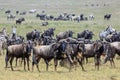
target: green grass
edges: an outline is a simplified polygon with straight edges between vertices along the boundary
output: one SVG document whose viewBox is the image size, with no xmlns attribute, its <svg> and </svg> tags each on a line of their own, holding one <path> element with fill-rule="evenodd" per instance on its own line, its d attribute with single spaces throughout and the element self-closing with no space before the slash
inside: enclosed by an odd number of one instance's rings
<svg viewBox="0 0 120 80">
<path fill-rule="evenodd" d="M 104 30 L 107 26 L 107 25 L 111 25 L 118 31 L 120 31 L 120 6 L 119 0 L 58 0 L 60 1 L 56 0 L 0 0 L 0 7 L 3 7 L 4 9 L 5 10 L 0 10 L 0 29 L 3 29 L 1 28 L 6 27 L 9 34 L 11 34 L 12 28 L 12 26 L 17 26 L 17 34 L 25 37 L 25 35 L 26 33 L 31 31 L 36 28 L 37 29 L 43 32 L 44 30 L 49 28 L 52 27 L 56 28 L 55 33 L 56 34 L 57 34 L 62 31 L 71 30 L 72 30 L 75 32 L 74 37 L 77 37 L 76 34 L 86 29 L 93 31 L 94 35 L 93 40 L 99 39 L 98 35 L 100 31 Z M 56 73 L 54 70 L 54 66 L 53 61 L 51 62 L 50 63 L 49 71 L 46 71 L 45 64 L 42 60 L 39 65 L 41 72 L 39 72 L 36 70 L 36 66 L 34 72 L 29 71 L 25 71 L 23 70 L 23 66 L 19 66 L 15 68 L 14 67 L 15 71 L 11 71 L 11 70 L 9 67 L 6 71 L 4 67 L 5 65 L 4 59 L 5 55 L 1 55 L 3 56 L 0 56 L 0 80 L 89 80 L 119 80 L 120 78 L 120 62 L 119 60 L 115 60 L 116 66 L 116 68 L 110 68 L 110 64 L 108 63 L 104 65 L 101 65 L 100 69 L 99 71 L 95 70 L 93 60 L 91 60 L 91 63 L 87 64 L 84 65 L 86 70 L 88 71 L 84 72 L 83 72 L 80 67 L 77 67 L 77 70 L 74 70 L 74 69 L 70 72 L 68 72 L 68 69 L 63 67 L 58 66 L 58 70 Z M 49 21 L 49 25 L 45 27 L 41 26 L 42 21 L 41 21 L 34 16 L 37 14 L 31 14 L 27 13 L 27 15 L 23 16 L 26 20 L 21 25 L 17 25 L 15 24 L 15 20 L 7 21 L 6 16 L 7 16 L 4 12 L 9 9 L 13 11 L 12 12 L 14 15 L 16 10 L 24 11 L 28 11 L 31 9 L 37 9 L 37 13 L 41 13 L 42 10 L 45 10 L 47 14 L 52 14 L 55 16 L 56 16 L 61 13 L 65 12 L 70 13 L 80 14 L 82 13 L 86 16 L 87 16 L 92 13 L 95 15 L 95 20 L 93 21 L 82 21 L 79 23 L 72 21 Z M 112 15 L 112 17 L 110 21 L 105 21 L 103 18 L 104 14 L 106 14 L 107 13 L 111 13 Z M 99 4 L 99 6 L 93 6 L 92 8 L 91 4 L 95 4 L 93 5 Z M 18 18 L 22 16 L 17 15 L 16 17 Z M 105 4 L 107 4 L 107 6 L 102 6 Z M 87 5 L 89 6 L 84 6 Z"/>
</svg>

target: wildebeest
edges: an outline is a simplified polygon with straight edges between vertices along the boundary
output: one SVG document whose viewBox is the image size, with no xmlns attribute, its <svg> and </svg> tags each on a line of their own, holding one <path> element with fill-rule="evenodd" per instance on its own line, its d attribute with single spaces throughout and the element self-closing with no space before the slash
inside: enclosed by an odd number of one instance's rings
<svg viewBox="0 0 120 80">
<path fill-rule="evenodd" d="M 86 30 L 85 30 L 82 32 L 77 33 L 77 38 L 81 38 L 88 39 L 92 39 L 93 35 L 94 35 L 92 31 Z"/>
<path fill-rule="evenodd" d="M 12 13 L 10 12 L 12 11 L 8 10 L 4 12 L 7 14 Z"/>
<path fill-rule="evenodd" d="M 29 32 L 26 34 L 27 41 L 28 40 L 33 40 L 41 38 L 40 37 L 40 31 L 36 30 L 33 31 Z"/>
<path fill-rule="evenodd" d="M 42 39 L 44 36 L 50 36 L 52 38 L 54 36 L 54 32 L 55 28 L 50 28 L 46 30 L 43 31 L 45 32 L 41 34 Z"/>
<path fill-rule="evenodd" d="M 13 39 L 14 38 L 7 38 L 7 44 L 8 46 L 11 45 L 19 44 L 23 43 L 24 39 L 24 37 L 22 36 L 17 36 Z"/>
<path fill-rule="evenodd" d="M 61 46 L 61 50 L 60 51 L 61 53 L 65 53 L 67 57 L 69 62 L 70 62 L 70 67 L 69 72 L 71 70 L 71 66 L 75 64 L 72 64 L 75 62 L 73 61 L 78 61 L 80 65 L 81 66 L 83 71 L 85 71 L 84 66 L 83 68 L 82 59 L 83 61 L 82 56 L 84 54 L 85 48 L 84 43 L 78 43 L 78 41 L 72 38 L 69 38 L 65 39 L 58 41 L 62 43 Z"/>
<path fill-rule="evenodd" d="M 30 45 L 26 43 L 22 43 L 22 44 L 11 45 L 7 47 L 6 56 L 5 57 L 6 67 L 7 69 L 8 64 L 8 60 L 10 62 L 11 70 L 13 71 L 12 63 L 15 56 L 17 58 L 22 58 L 24 61 L 24 70 L 27 70 L 25 68 L 26 64 L 25 57 L 27 60 L 28 70 L 30 70 L 29 67 L 29 58 L 31 51 L 30 53 L 31 49 Z"/>
<path fill-rule="evenodd" d="M 25 18 L 21 17 L 23 18 L 20 18 L 16 20 L 16 24 L 21 24 L 24 20 L 25 22 Z"/>
<path fill-rule="evenodd" d="M 104 15 L 104 20 L 110 20 L 111 16 L 111 14 L 108 14 Z"/>
<path fill-rule="evenodd" d="M 66 39 L 64 38 L 72 37 L 74 32 L 70 30 L 67 31 L 58 33 L 56 36 L 58 42 L 60 39 Z"/>
<path fill-rule="evenodd" d="M 48 22 L 42 22 L 42 26 L 47 26 L 48 24 Z"/>
<path fill-rule="evenodd" d="M 26 15 L 26 11 L 22 11 L 24 12 L 20 12 L 20 15 Z"/>
<path fill-rule="evenodd" d="M 107 46 L 106 54 L 104 62 L 105 64 L 109 59 L 111 66 L 115 67 L 114 59 L 116 54 L 118 54 L 120 57 L 120 42 L 111 42 L 113 43 L 109 43 Z"/>
<path fill-rule="evenodd" d="M 106 43 L 105 42 L 97 41 L 93 43 L 93 49 L 92 47 L 94 56 L 95 64 L 95 69 L 97 66 L 97 70 L 99 70 L 100 61 L 102 61 L 100 59 L 102 55 L 105 55 L 106 49 Z"/>
<path fill-rule="evenodd" d="M 32 71 L 35 63 L 38 70 L 39 71 L 40 71 L 38 65 L 39 62 L 41 58 L 43 58 L 46 64 L 46 69 L 48 72 L 48 68 L 49 62 L 50 61 L 54 58 L 55 54 L 55 51 L 58 49 L 59 45 L 60 44 L 54 43 L 50 45 L 46 45 L 33 47 L 33 51 L 32 64 Z"/>
</svg>

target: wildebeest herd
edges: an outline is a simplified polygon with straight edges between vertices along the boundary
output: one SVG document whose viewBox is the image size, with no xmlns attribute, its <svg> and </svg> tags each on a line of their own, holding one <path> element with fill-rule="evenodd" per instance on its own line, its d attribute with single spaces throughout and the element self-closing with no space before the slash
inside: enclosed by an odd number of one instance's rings
<svg viewBox="0 0 120 80">
<path fill-rule="evenodd" d="M 61 13 L 56 16 L 54 16 L 45 12 L 44 9 L 41 13 L 37 13 L 37 10 L 36 9 L 32 9 L 27 12 L 28 11 L 18 11 L 18 9 L 15 13 L 10 10 L 6 10 L 5 13 L 7 17 L 7 20 L 15 20 L 16 25 L 17 24 L 20 24 L 25 21 L 25 16 L 23 16 L 29 13 L 30 14 L 35 14 L 34 17 L 38 18 L 43 21 L 41 25 L 44 26 L 46 26 L 50 23 L 47 21 L 73 21 L 78 22 L 83 21 L 94 20 L 95 18 L 94 14 L 86 15 L 82 13 L 78 15 L 79 14 L 71 13 Z M 112 15 L 113 14 L 108 13 L 110 14 L 105 14 L 103 17 L 104 20 L 110 20 L 110 19 Z"/>
<path fill-rule="evenodd" d="M 88 58 L 92 57 L 93 59 L 94 57 L 95 69 L 96 67 L 98 71 L 99 69 L 99 65 L 108 61 L 110 61 L 111 65 L 111 66 L 115 67 L 114 59 L 116 54 L 120 55 L 120 37 L 119 39 L 120 32 L 116 31 L 110 24 L 105 30 L 99 33 L 99 40 L 93 41 L 92 39 L 94 35 L 94 34 L 92 31 L 86 30 L 77 33 L 77 37 L 73 37 L 74 32 L 72 30 L 68 30 L 63 32 L 60 32 L 56 35 L 54 35 L 55 28 L 49 28 L 45 30 L 44 31 L 44 32 L 37 30 L 36 29 L 30 32 L 26 33 L 26 39 L 25 37 L 16 35 L 15 38 L 13 38 L 7 34 L 5 27 L 0 33 L 0 50 L 2 50 L 6 49 L 5 60 L 6 68 L 8 68 L 8 61 L 10 64 L 11 69 L 13 72 L 13 66 L 12 64 L 15 57 L 16 61 L 16 67 L 17 65 L 17 60 L 20 60 L 22 65 L 22 62 L 24 62 L 24 70 L 26 70 L 26 63 L 27 61 L 28 70 L 30 70 L 29 65 L 30 60 L 32 63 L 32 71 L 34 70 L 34 66 L 35 64 L 37 68 L 39 72 L 40 71 L 39 67 L 39 63 L 41 59 L 42 58 L 45 62 L 46 66 L 46 70 L 48 70 L 50 60 L 54 60 L 55 72 L 57 69 L 58 61 L 60 61 L 60 63 L 68 64 L 70 65 L 69 70 L 70 72 L 72 68 L 72 67 L 76 65 L 78 62 L 84 72 L 86 70 L 84 67 L 85 64 L 88 63 Z M 104 56 L 104 59 L 102 63 L 101 56 Z M 29 58 L 32 57 L 32 60 Z"/>
</svg>

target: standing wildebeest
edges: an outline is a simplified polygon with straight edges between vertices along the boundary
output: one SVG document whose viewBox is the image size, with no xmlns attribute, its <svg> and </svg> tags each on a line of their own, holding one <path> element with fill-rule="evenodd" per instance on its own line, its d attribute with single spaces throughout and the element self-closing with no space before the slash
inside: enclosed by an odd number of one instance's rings
<svg viewBox="0 0 120 80">
<path fill-rule="evenodd" d="M 110 20 L 111 16 L 111 14 L 108 14 L 104 15 L 104 20 Z"/>
<path fill-rule="evenodd" d="M 16 20 L 16 24 L 20 24 L 24 21 L 26 20 L 24 18 L 20 18 Z"/>
<path fill-rule="evenodd" d="M 92 39 L 93 35 L 94 35 L 92 31 L 86 30 L 82 31 L 84 32 L 80 32 L 77 34 L 77 38 L 81 38 L 88 39 Z"/>
<path fill-rule="evenodd" d="M 6 69 L 8 65 L 8 61 L 10 62 L 11 70 L 13 71 L 12 63 L 15 56 L 17 58 L 22 58 L 24 61 L 24 70 L 27 70 L 25 68 L 26 64 L 25 57 L 27 59 L 28 71 L 29 69 L 29 58 L 31 51 L 30 53 L 31 49 L 30 45 L 26 43 L 24 43 L 20 44 L 12 45 L 8 46 L 6 53 L 5 61 L 6 63 Z M 11 61 L 9 61 L 9 60 L 10 60 Z"/>
<path fill-rule="evenodd" d="M 44 33 L 41 34 L 42 39 L 44 36 L 48 36 L 52 38 L 54 36 L 54 32 L 55 28 L 50 28 L 46 30 L 45 29 Z"/>
<path fill-rule="evenodd" d="M 26 35 L 27 40 L 33 40 L 41 38 L 40 37 L 40 31 L 35 30 L 35 31 L 28 32 Z"/>
<path fill-rule="evenodd" d="M 54 43 L 50 45 L 46 45 L 33 47 L 33 54 L 32 61 L 33 59 L 32 66 L 32 71 L 34 67 L 34 65 L 35 63 L 38 70 L 39 71 L 40 71 L 38 65 L 39 62 L 41 58 L 43 58 L 46 64 L 46 69 L 48 72 L 48 66 L 50 61 L 54 58 L 55 54 L 55 51 L 58 49 L 59 45 L 60 44 Z"/>
<path fill-rule="evenodd" d="M 58 33 L 56 36 L 58 42 L 60 39 L 66 39 L 64 38 L 72 37 L 74 32 L 70 30 L 67 31 Z"/>
<path fill-rule="evenodd" d="M 95 41 L 97 42 L 94 42 L 93 47 L 94 55 L 95 65 L 95 69 L 97 66 L 97 70 L 99 70 L 100 60 L 101 55 L 105 55 L 106 49 L 106 45 L 107 43 L 99 41 Z"/>
<path fill-rule="evenodd" d="M 105 64 L 109 59 L 111 66 L 113 65 L 115 68 L 114 57 L 115 59 L 115 54 L 118 54 L 120 57 L 120 42 L 112 42 L 113 43 L 109 43 L 107 46 L 106 55 L 104 62 Z"/>
<path fill-rule="evenodd" d="M 70 67 L 69 72 L 71 69 L 72 64 L 73 66 L 74 61 L 78 61 L 80 65 L 81 66 L 83 71 L 85 71 L 82 63 L 82 56 L 85 50 L 85 47 L 83 43 L 78 43 L 78 41 L 72 38 L 66 38 L 68 39 L 59 40 L 61 41 L 58 41 L 62 43 L 60 48 L 61 48 L 60 52 L 63 53 L 65 53 L 70 63 Z"/>
</svg>

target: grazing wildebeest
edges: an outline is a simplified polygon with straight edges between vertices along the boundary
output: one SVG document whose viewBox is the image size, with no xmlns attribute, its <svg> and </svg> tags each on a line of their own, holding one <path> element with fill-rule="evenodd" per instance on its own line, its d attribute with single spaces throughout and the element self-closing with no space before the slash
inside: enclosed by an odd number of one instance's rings
<svg viewBox="0 0 120 80">
<path fill-rule="evenodd" d="M 4 12 L 7 14 L 12 13 L 10 12 L 12 11 L 8 10 Z"/>
<path fill-rule="evenodd" d="M 15 56 L 17 58 L 22 58 L 24 61 L 24 70 L 27 70 L 25 68 L 26 64 L 25 57 L 27 59 L 28 71 L 29 69 L 29 58 L 31 51 L 30 53 L 31 49 L 30 45 L 26 43 L 22 43 L 22 44 L 11 45 L 7 47 L 6 56 L 5 57 L 6 67 L 7 69 L 8 64 L 8 60 L 10 62 L 11 70 L 13 71 L 12 63 Z"/>
<path fill-rule="evenodd" d="M 20 18 L 16 20 L 16 24 L 21 24 L 24 20 L 25 22 L 25 18 Z"/>
<path fill-rule="evenodd" d="M 46 14 L 41 14 L 39 15 L 40 19 L 41 20 L 46 20 Z"/>
<path fill-rule="evenodd" d="M 70 30 L 67 31 L 58 33 L 56 36 L 58 42 L 60 39 L 66 39 L 64 38 L 72 37 L 74 32 Z"/>
<path fill-rule="evenodd" d="M 42 26 L 47 26 L 48 24 L 48 22 L 42 22 Z"/>
<path fill-rule="evenodd" d="M 59 45 L 60 44 L 54 43 L 50 45 L 46 45 L 33 47 L 33 51 L 32 62 L 32 71 L 34 67 L 34 65 L 35 63 L 38 70 L 39 71 L 40 71 L 38 65 L 39 62 L 41 58 L 43 58 L 46 64 L 46 69 L 48 72 L 48 66 L 50 61 L 54 58 L 55 54 L 55 51 L 58 49 Z"/>
<path fill-rule="evenodd" d="M 77 38 L 81 38 L 88 39 L 92 39 L 93 35 L 94 35 L 92 31 L 86 30 L 85 30 L 82 32 L 77 33 Z"/>
<path fill-rule="evenodd" d="M 54 18 L 54 16 L 52 15 L 46 15 L 46 20 L 53 20 Z"/>
<path fill-rule="evenodd" d="M 116 54 L 118 54 L 120 57 L 120 42 L 111 42 L 113 43 L 109 43 L 107 46 L 106 54 L 104 62 L 105 64 L 109 59 L 111 66 L 112 68 L 112 66 L 115 67 L 114 59 Z"/>
<path fill-rule="evenodd" d="M 104 20 L 110 20 L 111 16 L 111 14 L 108 14 L 104 15 Z"/>
<path fill-rule="evenodd" d="M 20 15 L 26 15 L 26 11 L 22 12 L 20 12 Z"/>
</svg>

